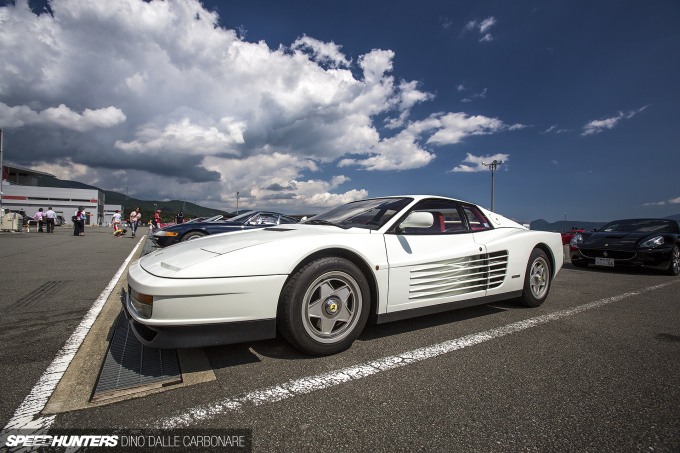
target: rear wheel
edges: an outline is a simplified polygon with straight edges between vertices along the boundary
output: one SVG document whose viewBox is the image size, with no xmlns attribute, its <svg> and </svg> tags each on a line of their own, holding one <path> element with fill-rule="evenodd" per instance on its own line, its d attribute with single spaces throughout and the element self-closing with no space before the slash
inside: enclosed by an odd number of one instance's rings
<svg viewBox="0 0 680 453">
<path fill-rule="evenodd" d="M 525 306 L 532 307 L 538 307 L 544 302 L 548 295 L 550 289 L 551 279 L 551 270 L 548 257 L 543 250 L 537 248 L 532 251 L 527 267 L 522 297 L 520 299 L 520 303 Z"/>
<path fill-rule="evenodd" d="M 196 231 L 192 232 L 190 232 L 186 234 L 181 238 L 181 242 L 183 242 L 195 239 L 202 237 L 206 235 L 207 234 L 202 232 Z"/>
<path fill-rule="evenodd" d="M 671 254 L 671 261 L 667 270 L 667 274 L 672 276 L 676 276 L 680 274 L 680 247 L 676 244 L 673 248 Z"/>
<path fill-rule="evenodd" d="M 303 267 L 291 278 L 283 289 L 279 303 L 278 323 L 280 332 L 293 346 L 306 353 L 319 356 L 334 354 L 349 348 L 363 330 L 368 318 L 370 307 L 370 290 L 365 276 L 353 262 L 337 257 L 328 257 L 316 260 Z"/>
</svg>

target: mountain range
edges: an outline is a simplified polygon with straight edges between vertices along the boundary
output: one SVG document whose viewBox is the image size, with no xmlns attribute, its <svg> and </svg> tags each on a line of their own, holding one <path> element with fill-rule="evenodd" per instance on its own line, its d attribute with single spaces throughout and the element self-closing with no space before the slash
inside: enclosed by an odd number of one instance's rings
<svg viewBox="0 0 680 453">
<path fill-rule="evenodd" d="M 231 217 L 235 215 L 234 213 L 201 206 L 191 202 L 179 200 L 160 201 L 136 199 L 115 191 L 105 190 L 95 186 L 75 181 L 58 179 L 53 177 L 38 177 L 38 186 L 45 187 L 54 187 L 99 190 L 105 194 L 105 204 L 122 205 L 124 213 L 128 213 L 140 206 L 143 216 L 142 220 L 153 217 L 154 209 L 162 211 L 161 216 L 164 222 L 174 218 L 178 212 L 183 210 L 185 217 L 208 217 L 218 215 L 223 215 L 226 217 Z M 249 211 L 244 210 L 239 213 Z"/>
</svg>

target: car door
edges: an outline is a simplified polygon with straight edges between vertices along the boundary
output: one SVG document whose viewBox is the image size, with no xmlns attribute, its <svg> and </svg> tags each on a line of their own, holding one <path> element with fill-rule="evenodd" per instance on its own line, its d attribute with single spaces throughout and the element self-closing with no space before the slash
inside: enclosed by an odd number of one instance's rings
<svg viewBox="0 0 680 453">
<path fill-rule="evenodd" d="M 389 288 L 387 313 L 470 299 L 484 296 L 486 288 L 485 257 L 485 247 L 476 243 L 457 202 L 438 199 L 422 200 L 412 208 L 410 212 L 431 212 L 435 223 L 430 228 L 408 228 L 384 234 L 389 266 Z"/>
<path fill-rule="evenodd" d="M 490 296 L 507 292 L 521 290 L 523 283 L 524 269 L 528 256 L 521 255 L 517 251 L 522 249 L 521 244 L 510 236 L 515 230 L 508 228 L 493 228 L 491 223 L 482 211 L 476 206 L 468 204 L 462 204 L 461 206 L 472 231 L 472 236 L 477 244 L 486 248 L 489 267 L 487 296 Z M 507 277 L 510 270 L 511 277 Z"/>
</svg>

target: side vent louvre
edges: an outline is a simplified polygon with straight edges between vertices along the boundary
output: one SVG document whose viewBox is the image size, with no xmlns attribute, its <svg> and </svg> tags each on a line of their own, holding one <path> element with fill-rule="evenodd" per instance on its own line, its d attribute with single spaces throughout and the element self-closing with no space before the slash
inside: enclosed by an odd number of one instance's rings
<svg viewBox="0 0 680 453">
<path fill-rule="evenodd" d="M 500 251 L 487 254 L 481 254 L 430 263 L 410 272 L 410 283 L 409 300 L 415 300 L 448 297 L 496 288 L 502 284 L 507 273 L 508 251 Z"/>
</svg>

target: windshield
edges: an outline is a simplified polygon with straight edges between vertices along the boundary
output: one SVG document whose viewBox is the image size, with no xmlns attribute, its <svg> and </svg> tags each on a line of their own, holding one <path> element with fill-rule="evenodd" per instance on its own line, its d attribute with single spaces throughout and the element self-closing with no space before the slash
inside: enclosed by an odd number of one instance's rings
<svg viewBox="0 0 680 453">
<path fill-rule="evenodd" d="M 225 222 L 231 222 L 240 224 L 244 224 L 249 218 L 253 216 L 257 212 L 250 211 L 249 212 L 242 214 L 239 215 L 225 220 Z"/>
<path fill-rule="evenodd" d="M 623 220 L 612 222 L 606 225 L 599 230 L 601 232 L 635 232 L 658 233 L 674 233 L 673 223 L 667 220 L 647 219 L 633 219 L 629 220 Z"/>
<path fill-rule="evenodd" d="M 392 217 L 413 201 L 411 198 L 384 198 L 380 199 L 373 199 L 354 202 L 338 207 L 326 212 L 313 217 L 303 222 L 308 224 L 321 223 L 325 222 L 347 228 L 352 227 L 363 228 L 377 230 L 387 223 Z"/>
</svg>

